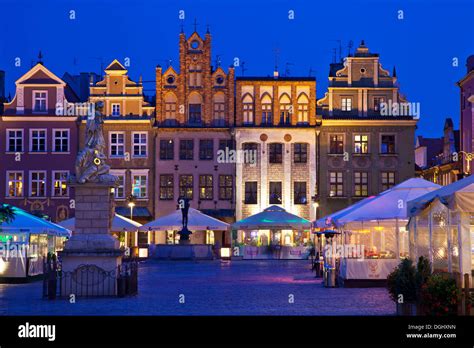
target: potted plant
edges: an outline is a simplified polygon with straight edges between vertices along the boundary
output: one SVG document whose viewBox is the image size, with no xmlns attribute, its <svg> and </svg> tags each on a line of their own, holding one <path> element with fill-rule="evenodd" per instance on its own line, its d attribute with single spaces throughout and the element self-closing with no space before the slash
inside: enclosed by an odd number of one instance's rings
<svg viewBox="0 0 474 348">
<path fill-rule="evenodd" d="M 436 316 L 457 315 L 457 307 L 458 299 L 460 296 L 460 291 L 457 286 L 455 280 L 447 274 L 435 274 L 428 278 L 427 282 L 423 286 L 421 291 L 422 295 L 422 302 L 427 314 Z"/>
<path fill-rule="evenodd" d="M 417 266 L 416 281 L 416 288 L 417 294 L 416 294 L 418 306 L 418 314 L 422 314 L 426 313 L 426 309 L 423 301 L 423 295 L 422 290 L 432 275 L 432 269 L 430 261 L 425 256 L 420 256 L 418 260 Z"/>
<path fill-rule="evenodd" d="M 408 259 L 404 259 L 388 276 L 387 281 L 388 290 L 392 299 L 397 305 L 397 315 L 417 315 L 417 306 L 416 304 L 417 296 L 416 269 L 413 264 L 412 260 Z"/>
</svg>

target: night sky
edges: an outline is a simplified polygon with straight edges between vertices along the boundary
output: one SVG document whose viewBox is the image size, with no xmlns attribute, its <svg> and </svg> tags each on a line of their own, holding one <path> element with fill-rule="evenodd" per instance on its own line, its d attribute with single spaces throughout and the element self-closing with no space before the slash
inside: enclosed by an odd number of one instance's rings
<svg viewBox="0 0 474 348">
<path fill-rule="evenodd" d="M 353 41 L 353 52 L 363 38 L 371 51 L 380 54 L 383 67 L 391 71 L 395 64 L 402 92 L 412 102 L 421 102 L 421 112 L 418 133 L 427 136 L 441 136 L 445 116 L 452 117 L 459 128 L 459 90 L 455 83 L 466 73 L 465 62 L 467 57 L 474 53 L 474 0 L 425 1 L 417 0 L 376 0 L 370 1 L 340 0 L 336 1 L 302 0 L 237 0 L 167 0 L 46 0 L 42 1 L 0 0 L 1 15 L 0 70 L 6 70 L 6 91 L 14 96 L 14 81 L 28 70 L 37 59 L 38 51 L 42 51 L 45 65 L 60 77 L 65 71 L 76 73 L 86 71 L 99 72 L 101 58 L 105 67 L 115 58 L 122 61 L 129 56 L 131 63 L 129 72 L 134 81 L 142 74 L 147 94 L 154 94 L 154 67 L 159 64 L 166 68 L 168 58 L 178 68 L 178 37 L 180 29 L 179 10 L 185 10 L 184 30 L 188 36 L 194 31 L 193 21 L 197 18 L 199 34 L 204 35 L 208 23 L 213 37 L 213 56 L 220 55 L 223 68 L 231 65 L 235 56 L 245 63 L 245 75 L 266 76 L 272 74 L 275 63 L 275 50 L 279 51 L 278 62 L 281 75 L 306 76 L 311 72 L 317 79 L 317 96 L 321 98 L 326 90 L 329 65 L 333 59 L 333 48 L 340 49 L 337 40 L 341 40 L 343 57 L 347 53 L 349 40 Z M 22 59 L 22 67 L 14 66 L 16 56 Z M 398 10 L 404 10 L 404 20 L 398 20 Z M 457 56 L 460 65 L 453 68 L 452 61 Z M 69 18 L 71 9 L 75 11 L 75 20 Z M 288 18 L 290 9 L 294 11 L 294 20 Z M 236 68 L 236 75 L 240 76 L 243 70 Z"/>
</svg>

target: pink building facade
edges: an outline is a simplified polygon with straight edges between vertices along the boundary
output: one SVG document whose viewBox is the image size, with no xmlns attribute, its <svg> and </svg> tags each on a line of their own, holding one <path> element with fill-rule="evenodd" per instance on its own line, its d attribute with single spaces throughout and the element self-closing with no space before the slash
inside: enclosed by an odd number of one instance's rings
<svg viewBox="0 0 474 348">
<path fill-rule="evenodd" d="M 42 63 L 39 63 L 16 81 L 16 94 L 10 103 L 4 103 L 4 114 L 0 118 L 0 200 L 39 215 L 46 215 L 56 222 L 74 216 L 74 207 L 73 194 L 66 184 L 67 177 L 74 169 L 75 158 L 77 151 L 77 127 L 76 122 L 77 116 L 64 114 L 57 115 L 56 106 L 75 101 L 76 97 L 63 81 L 46 68 Z"/>
</svg>

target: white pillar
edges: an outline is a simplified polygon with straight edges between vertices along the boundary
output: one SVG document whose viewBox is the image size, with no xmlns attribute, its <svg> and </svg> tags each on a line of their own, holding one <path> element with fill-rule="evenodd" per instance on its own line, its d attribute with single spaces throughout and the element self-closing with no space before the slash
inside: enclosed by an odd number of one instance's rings
<svg viewBox="0 0 474 348">
<path fill-rule="evenodd" d="M 459 213 L 458 234 L 459 263 L 459 271 L 463 277 L 465 273 L 469 274 L 470 282 L 472 281 L 471 247 L 470 228 L 470 213 L 461 212 Z"/>
</svg>

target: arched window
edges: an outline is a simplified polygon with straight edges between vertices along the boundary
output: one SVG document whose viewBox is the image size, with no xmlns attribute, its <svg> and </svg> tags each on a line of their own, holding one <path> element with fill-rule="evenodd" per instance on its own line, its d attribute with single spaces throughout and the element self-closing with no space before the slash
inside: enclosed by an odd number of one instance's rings
<svg viewBox="0 0 474 348">
<path fill-rule="evenodd" d="M 222 125 L 225 121 L 225 96 L 223 92 L 220 92 L 215 94 L 213 98 L 214 108 L 213 107 L 214 113 L 214 123 L 217 125 Z"/>
<path fill-rule="evenodd" d="M 309 116 L 308 118 L 309 112 L 309 100 L 306 94 L 302 93 L 298 98 L 297 103 L 298 101 L 298 115 L 297 122 L 300 123 L 308 123 L 309 121 Z"/>
<path fill-rule="evenodd" d="M 262 108 L 262 124 L 273 124 L 272 104 L 272 100 L 270 96 L 266 93 L 261 100 Z"/>
<path fill-rule="evenodd" d="M 191 93 L 189 97 L 189 102 L 188 100 L 189 105 L 188 114 L 188 122 L 191 124 L 200 124 L 202 120 L 202 98 L 200 94 L 198 93 Z"/>
<path fill-rule="evenodd" d="M 287 94 L 283 94 L 280 98 L 279 102 L 280 104 L 280 124 L 290 124 L 291 122 L 292 107 L 290 98 Z"/>
<path fill-rule="evenodd" d="M 248 94 L 246 94 L 242 100 L 243 104 L 243 123 L 246 124 L 254 124 L 254 101 L 252 96 Z"/>
<path fill-rule="evenodd" d="M 167 120 L 176 118 L 176 109 L 177 99 L 175 95 L 175 94 L 170 92 L 166 94 L 164 99 L 165 105 L 165 119 Z"/>
</svg>

